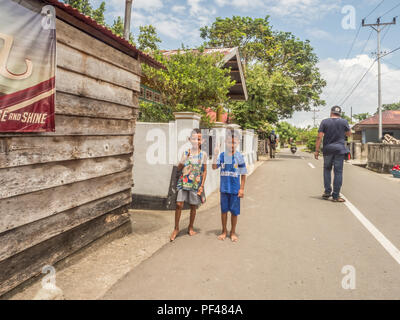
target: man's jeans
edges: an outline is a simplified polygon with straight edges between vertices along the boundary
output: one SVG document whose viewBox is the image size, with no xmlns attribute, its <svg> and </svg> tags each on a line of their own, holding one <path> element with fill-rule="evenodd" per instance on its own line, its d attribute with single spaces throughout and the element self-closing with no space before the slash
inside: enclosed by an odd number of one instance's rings
<svg viewBox="0 0 400 320">
<path fill-rule="evenodd" d="M 324 185 L 326 194 L 331 194 L 334 199 L 338 198 L 340 194 L 340 190 L 342 186 L 343 178 L 343 170 L 345 154 L 337 154 L 335 155 L 324 155 Z M 334 175 L 333 192 L 332 194 L 331 178 L 332 166 L 334 169 Z"/>
</svg>

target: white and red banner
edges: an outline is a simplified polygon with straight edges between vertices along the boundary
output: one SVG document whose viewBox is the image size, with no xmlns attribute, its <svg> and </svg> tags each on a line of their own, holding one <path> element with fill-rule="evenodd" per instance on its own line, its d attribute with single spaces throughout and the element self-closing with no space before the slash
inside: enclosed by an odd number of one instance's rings
<svg viewBox="0 0 400 320">
<path fill-rule="evenodd" d="M 55 11 L 54 7 L 45 5 L 40 1 L 30 0 L 0 0 L 0 132 L 50 132 L 55 131 L 55 86 L 56 52 Z"/>
</svg>

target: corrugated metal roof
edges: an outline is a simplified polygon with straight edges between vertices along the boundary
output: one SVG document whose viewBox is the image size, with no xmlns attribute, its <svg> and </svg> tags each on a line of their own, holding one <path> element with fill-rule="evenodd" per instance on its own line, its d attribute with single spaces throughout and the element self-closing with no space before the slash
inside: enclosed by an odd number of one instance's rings
<svg viewBox="0 0 400 320">
<path fill-rule="evenodd" d="M 104 35 L 116 41 L 123 46 L 131 50 L 139 56 L 143 62 L 147 63 L 152 66 L 162 68 L 166 68 L 163 65 L 150 56 L 141 51 L 134 46 L 130 44 L 127 40 L 114 34 L 111 30 L 104 26 L 99 24 L 94 20 L 90 17 L 83 14 L 78 10 L 68 5 L 57 0 L 43 0 L 46 2 L 60 9 L 88 25 L 99 31 Z"/>
<path fill-rule="evenodd" d="M 390 110 L 388 111 L 383 111 L 382 114 L 382 124 L 385 125 L 400 125 L 400 110 Z M 379 123 L 379 115 L 377 114 L 369 118 L 358 123 L 356 124 L 359 125 L 378 125 Z"/>
<path fill-rule="evenodd" d="M 236 48 L 235 47 L 233 48 L 206 48 L 203 53 L 205 54 L 220 53 L 224 55 L 225 56 L 232 54 L 235 52 Z M 186 51 L 192 51 L 196 52 L 200 51 L 196 49 L 191 49 L 185 50 L 179 49 L 181 50 L 162 50 L 163 55 L 168 56 L 176 54 L 179 52 L 182 53 Z"/>
</svg>

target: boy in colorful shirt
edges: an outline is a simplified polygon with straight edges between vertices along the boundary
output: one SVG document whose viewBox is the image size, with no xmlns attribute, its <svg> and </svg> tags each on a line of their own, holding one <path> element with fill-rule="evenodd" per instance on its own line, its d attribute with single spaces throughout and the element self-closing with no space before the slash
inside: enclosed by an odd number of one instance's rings
<svg viewBox="0 0 400 320">
<path fill-rule="evenodd" d="M 178 190 L 175 214 L 175 227 L 173 232 L 170 237 L 171 242 L 175 239 L 179 232 L 179 221 L 181 216 L 181 212 L 185 202 L 190 203 L 190 220 L 188 230 L 189 235 L 193 237 L 196 233 L 193 229 L 197 206 L 201 203 L 201 194 L 203 193 L 207 172 L 207 154 L 201 150 L 202 138 L 201 129 L 194 129 L 191 134 L 189 140 L 191 144 L 191 148 L 184 152 L 178 165 L 178 171 L 183 170 L 177 184 L 177 190 Z"/>
<path fill-rule="evenodd" d="M 222 232 L 217 239 L 224 240 L 227 235 L 227 214 L 229 210 L 231 213 L 231 228 L 230 237 L 233 242 L 239 241 L 236 232 L 236 228 L 238 216 L 240 213 L 240 198 L 243 198 L 247 171 L 246 165 L 243 156 L 240 152 L 236 151 L 240 141 L 238 132 L 235 130 L 228 130 L 226 138 L 225 151 L 218 156 L 219 151 L 217 147 L 214 152 L 214 162 L 217 158 L 217 163 L 213 163 L 212 168 L 215 169 L 220 168 L 220 196 L 222 228 Z"/>
</svg>

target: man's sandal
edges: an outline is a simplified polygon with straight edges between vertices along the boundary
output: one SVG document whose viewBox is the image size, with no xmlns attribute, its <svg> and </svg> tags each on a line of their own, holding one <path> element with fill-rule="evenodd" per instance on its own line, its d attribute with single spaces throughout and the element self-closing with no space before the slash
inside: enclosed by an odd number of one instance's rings
<svg viewBox="0 0 400 320">
<path fill-rule="evenodd" d="M 331 194 L 327 194 L 325 192 L 322 196 L 323 199 L 328 200 L 331 196 Z"/>
<path fill-rule="evenodd" d="M 335 198 L 331 200 L 334 202 L 343 202 L 341 203 L 346 202 L 346 200 L 340 197 L 339 198 Z"/>
</svg>

